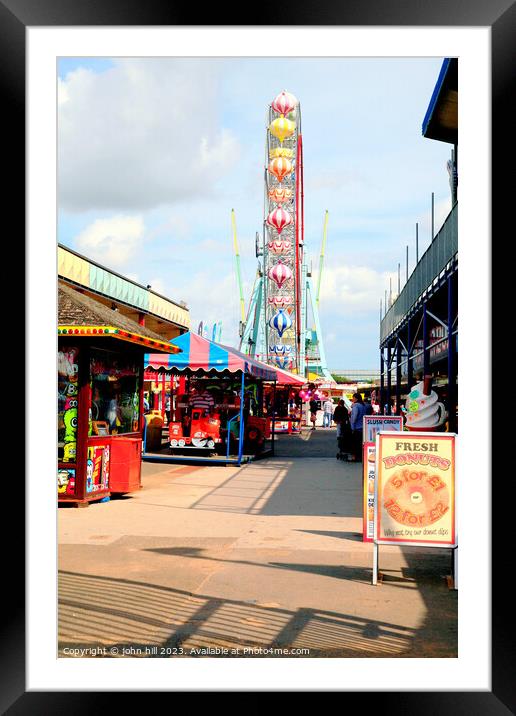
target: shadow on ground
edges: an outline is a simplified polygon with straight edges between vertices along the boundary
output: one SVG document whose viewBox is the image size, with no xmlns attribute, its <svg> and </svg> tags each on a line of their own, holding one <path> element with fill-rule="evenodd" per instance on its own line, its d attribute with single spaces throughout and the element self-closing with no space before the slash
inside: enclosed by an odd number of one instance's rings
<svg viewBox="0 0 516 716">
<path fill-rule="evenodd" d="M 453 611 L 453 604 L 443 611 L 443 602 L 453 602 L 453 595 L 444 589 L 439 605 L 433 595 L 433 606 L 425 623 L 417 630 L 393 623 L 362 618 L 356 615 L 322 610 L 301 608 L 293 611 L 268 605 L 213 597 L 137 581 L 62 571 L 59 575 L 59 657 L 66 657 L 69 649 L 90 649 L 105 646 L 108 652 L 97 656 L 139 657 L 202 656 L 197 650 L 216 647 L 238 650 L 223 656 L 286 656 L 272 653 L 245 653 L 245 649 L 262 650 L 269 649 L 310 650 L 306 653 L 288 653 L 292 657 L 369 657 L 382 658 L 405 657 L 444 657 L 457 656 L 450 649 L 450 641 L 456 641 L 455 620 L 450 618 L 450 627 L 443 639 L 443 616 Z M 290 569 L 296 565 L 280 565 Z"/>
</svg>

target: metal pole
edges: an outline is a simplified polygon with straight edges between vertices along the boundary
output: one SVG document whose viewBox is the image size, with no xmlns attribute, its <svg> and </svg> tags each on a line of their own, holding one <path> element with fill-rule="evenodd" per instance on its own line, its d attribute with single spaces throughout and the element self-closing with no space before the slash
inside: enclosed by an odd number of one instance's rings
<svg viewBox="0 0 516 716">
<path fill-rule="evenodd" d="M 387 290 L 385 290 L 385 314 L 386 316 L 387 308 Z"/>
<path fill-rule="evenodd" d="M 245 313 L 245 305 L 241 275 L 240 258 L 237 236 L 235 214 L 234 209 L 231 209 L 231 218 L 233 233 L 233 239 L 235 256 L 236 266 L 237 281 L 239 292 L 240 308 L 241 320 L 244 324 L 246 318 Z"/>
<path fill-rule="evenodd" d="M 390 277 L 389 282 L 390 282 L 389 295 L 389 306 L 392 306 L 392 277 Z"/>
<path fill-rule="evenodd" d="M 400 277 L 400 263 L 398 263 L 398 297 L 399 295 L 401 290 Z"/>
<path fill-rule="evenodd" d="M 380 414 L 383 414 L 384 405 L 385 397 L 385 386 L 384 365 L 385 363 L 384 358 L 384 350 L 381 346 L 380 367 Z"/>
<path fill-rule="evenodd" d="M 456 143 L 454 146 L 453 154 L 454 156 L 454 166 L 457 180 L 454 186 L 453 202 L 455 203 L 457 202 L 458 184 L 458 161 L 457 154 L 458 148 Z"/>
<path fill-rule="evenodd" d="M 392 390 L 391 382 L 392 378 L 391 373 L 391 347 L 389 342 L 387 349 L 387 410 L 386 415 L 391 415 L 391 388 Z"/>
<path fill-rule="evenodd" d="M 408 272 L 409 256 L 409 247 L 407 244 L 406 249 L 406 283 L 408 282 L 408 278 L 409 274 Z"/>
<path fill-rule="evenodd" d="M 412 341 L 411 332 L 411 322 L 408 318 L 407 325 L 407 384 L 409 391 L 411 387 L 413 380 L 413 369 L 411 357 L 411 339 Z"/>
<path fill-rule="evenodd" d="M 447 404 L 449 432 L 456 432 L 457 428 L 456 421 L 456 368 L 455 341 L 453 335 L 453 322 L 454 304 L 452 276 L 448 277 L 448 320 L 447 324 L 448 336 L 448 397 Z"/>
<path fill-rule="evenodd" d="M 423 306 L 423 376 L 428 375 L 429 373 L 429 362 L 428 339 L 428 327 L 427 310 L 427 306 L 426 301 Z"/>
<path fill-rule="evenodd" d="M 396 397 L 396 408 L 395 415 L 401 415 L 401 408 L 400 404 L 401 398 L 401 352 L 402 348 L 401 343 L 398 336 L 397 340 L 396 353 L 396 389 L 395 393 Z"/>
<path fill-rule="evenodd" d="M 373 569 L 372 584 L 377 586 L 378 578 L 378 545 L 375 541 L 373 548 Z"/>
<path fill-rule="evenodd" d="M 416 223 L 416 266 L 418 262 L 418 255 L 419 257 L 418 250 L 418 223 Z"/>
<path fill-rule="evenodd" d="M 276 398 L 276 381 L 274 381 L 273 388 L 273 394 L 272 403 L 273 411 L 272 409 L 271 432 L 271 448 L 272 456 L 276 455 L 275 454 L 275 414 L 274 410 Z M 301 429 L 301 423 L 300 426 Z"/>
<path fill-rule="evenodd" d="M 240 427 L 239 436 L 238 459 L 237 464 L 240 466 L 243 452 L 243 437 L 244 433 L 243 416 L 244 401 L 245 397 L 244 392 L 244 388 L 245 374 L 242 370 L 241 388 L 240 409 Z"/>
<path fill-rule="evenodd" d="M 316 302 L 317 308 L 319 305 L 320 291 L 322 274 L 323 270 L 325 250 L 327 234 L 328 214 L 328 210 L 326 210 L 325 215 L 323 227 L 323 235 L 321 249 L 319 265 L 318 279 L 317 284 L 316 298 Z"/>
</svg>

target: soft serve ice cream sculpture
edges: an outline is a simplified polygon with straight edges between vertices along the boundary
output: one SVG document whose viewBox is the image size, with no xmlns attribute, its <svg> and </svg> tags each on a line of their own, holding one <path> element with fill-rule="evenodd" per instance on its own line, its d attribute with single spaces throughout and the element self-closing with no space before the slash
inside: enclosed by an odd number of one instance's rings
<svg viewBox="0 0 516 716">
<path fill-rule="evenodd" d="M 443 404 L 438 401 L 438 396 L 431 388 L 432 376 L 425 376 L 424 380 L 414 386 L 407 397 L 404 410 L 406 422 L 406 429 L 416 431 L 431 431 L 436 429 L 443 425 L 447 417 L 447 413 Z"/>
</svg>

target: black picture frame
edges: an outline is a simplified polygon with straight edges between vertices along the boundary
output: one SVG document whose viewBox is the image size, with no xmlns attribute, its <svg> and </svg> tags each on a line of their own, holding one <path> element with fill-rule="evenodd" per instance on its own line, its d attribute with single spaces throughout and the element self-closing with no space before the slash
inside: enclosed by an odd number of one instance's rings
<svg viewBox="0 0 516 716">
<path fill-rule="evenodd" d="M 513 116 L 508 110 L 514 67 L 516 12 L 513 0 L 471 0 L 467 3 L 460 0 L 435 0 L 431 3 L 408 3 L 404 0 L 371 0 L 368 4 L 353 0 L 343 3 L 301 0 L 294 7 L 266 2 L 254 7 L 253 25 L 292 25 L 293 11 L 296 25 L 490 27 L 492 40 L 492 199 L 493 237 L 500 235 L 502 226 L 510 226 L 509 212 L 513 204 L 512 183 L 502 180 L 504 166 L 509 162 L 513 172 Z M 86 0 L 0 0 L 0 73 L 4 111 L 4 177 L 8 178 L 5 204 L 13 221 L 12 249 L 19 252 L 18 261 L 25 262 L 25 32 L 27 27 L 46 26 L 118 26 L 201 25 L 208 26 L 246 24 L 244 20 L 232 23 L 231 6 L 208 4 L 201 11 L 203 22 L 197 23 L 200 7 L 153 0 L 108 0 L 98 3 Z M 368 694 L 368 706 L 381 705 L 382 712 L 429 714 L 499 714 L 516 713 L 513 648 L 507 627 L 513 622 L 513 598 L 509 583 L 510 561 L 497 567 L 496 556 L 509 541 L 507 512 L 501 520 L 494 503 L 492 526 L 492 691 L 406 692 L 372 692 Z M 21 526 L 26 519 L 20 480 L 13 491 L 4 494 L 16 531 L 16 538 L 4 550 L 4 577 L 9 608 L 4 610 L 5 624 L 0 645 L 1 673 L 0 706 L 2 713 L 23 714 L 90 713 L 94 710 L 111 708 L 120 695 L 112 692 L 27 692 L 25 684 L 24 539 Z M 508 266 L 497 260 L 497 244 L 493 242 L 493 261 L 497 266 L 497 283 L 515 283 Z M 493 336 L 501 326 L 493 310 Z M 492 355 L 493 361 L 501 355 L 498 348 Z M 132 693 L 133 706 L 140 700 Z"/>
</svg>

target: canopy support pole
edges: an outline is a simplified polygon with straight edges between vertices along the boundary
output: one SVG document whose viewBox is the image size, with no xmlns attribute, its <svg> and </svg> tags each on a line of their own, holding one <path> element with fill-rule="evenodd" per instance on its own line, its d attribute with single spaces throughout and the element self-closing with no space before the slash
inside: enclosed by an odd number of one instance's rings
<svg viewBox="0 0 516 716">
<path fill-rule="evenodd" d="M 273 397 L 272 402 L 273 408 L 271 426 L 271 448 L 272 456 L 276 455 L 275 454 L 275 413 L 274 408 L 276 401 L 276 381 L 274 381 L 273 386 Z"/>
<path fill-rule="evenodd" d="M 237 464 L 240 465 L 241 463 L 243 452 L 243 440 L 244 432 L 243 417 L 244 401 L 245 397 L 244 392 L 244 388 L 245 374 L 242 370 L 241 388 L 240 405 L 240 422 L 239 439 L 238 456 L 238 460 Z"/>
</svg>

